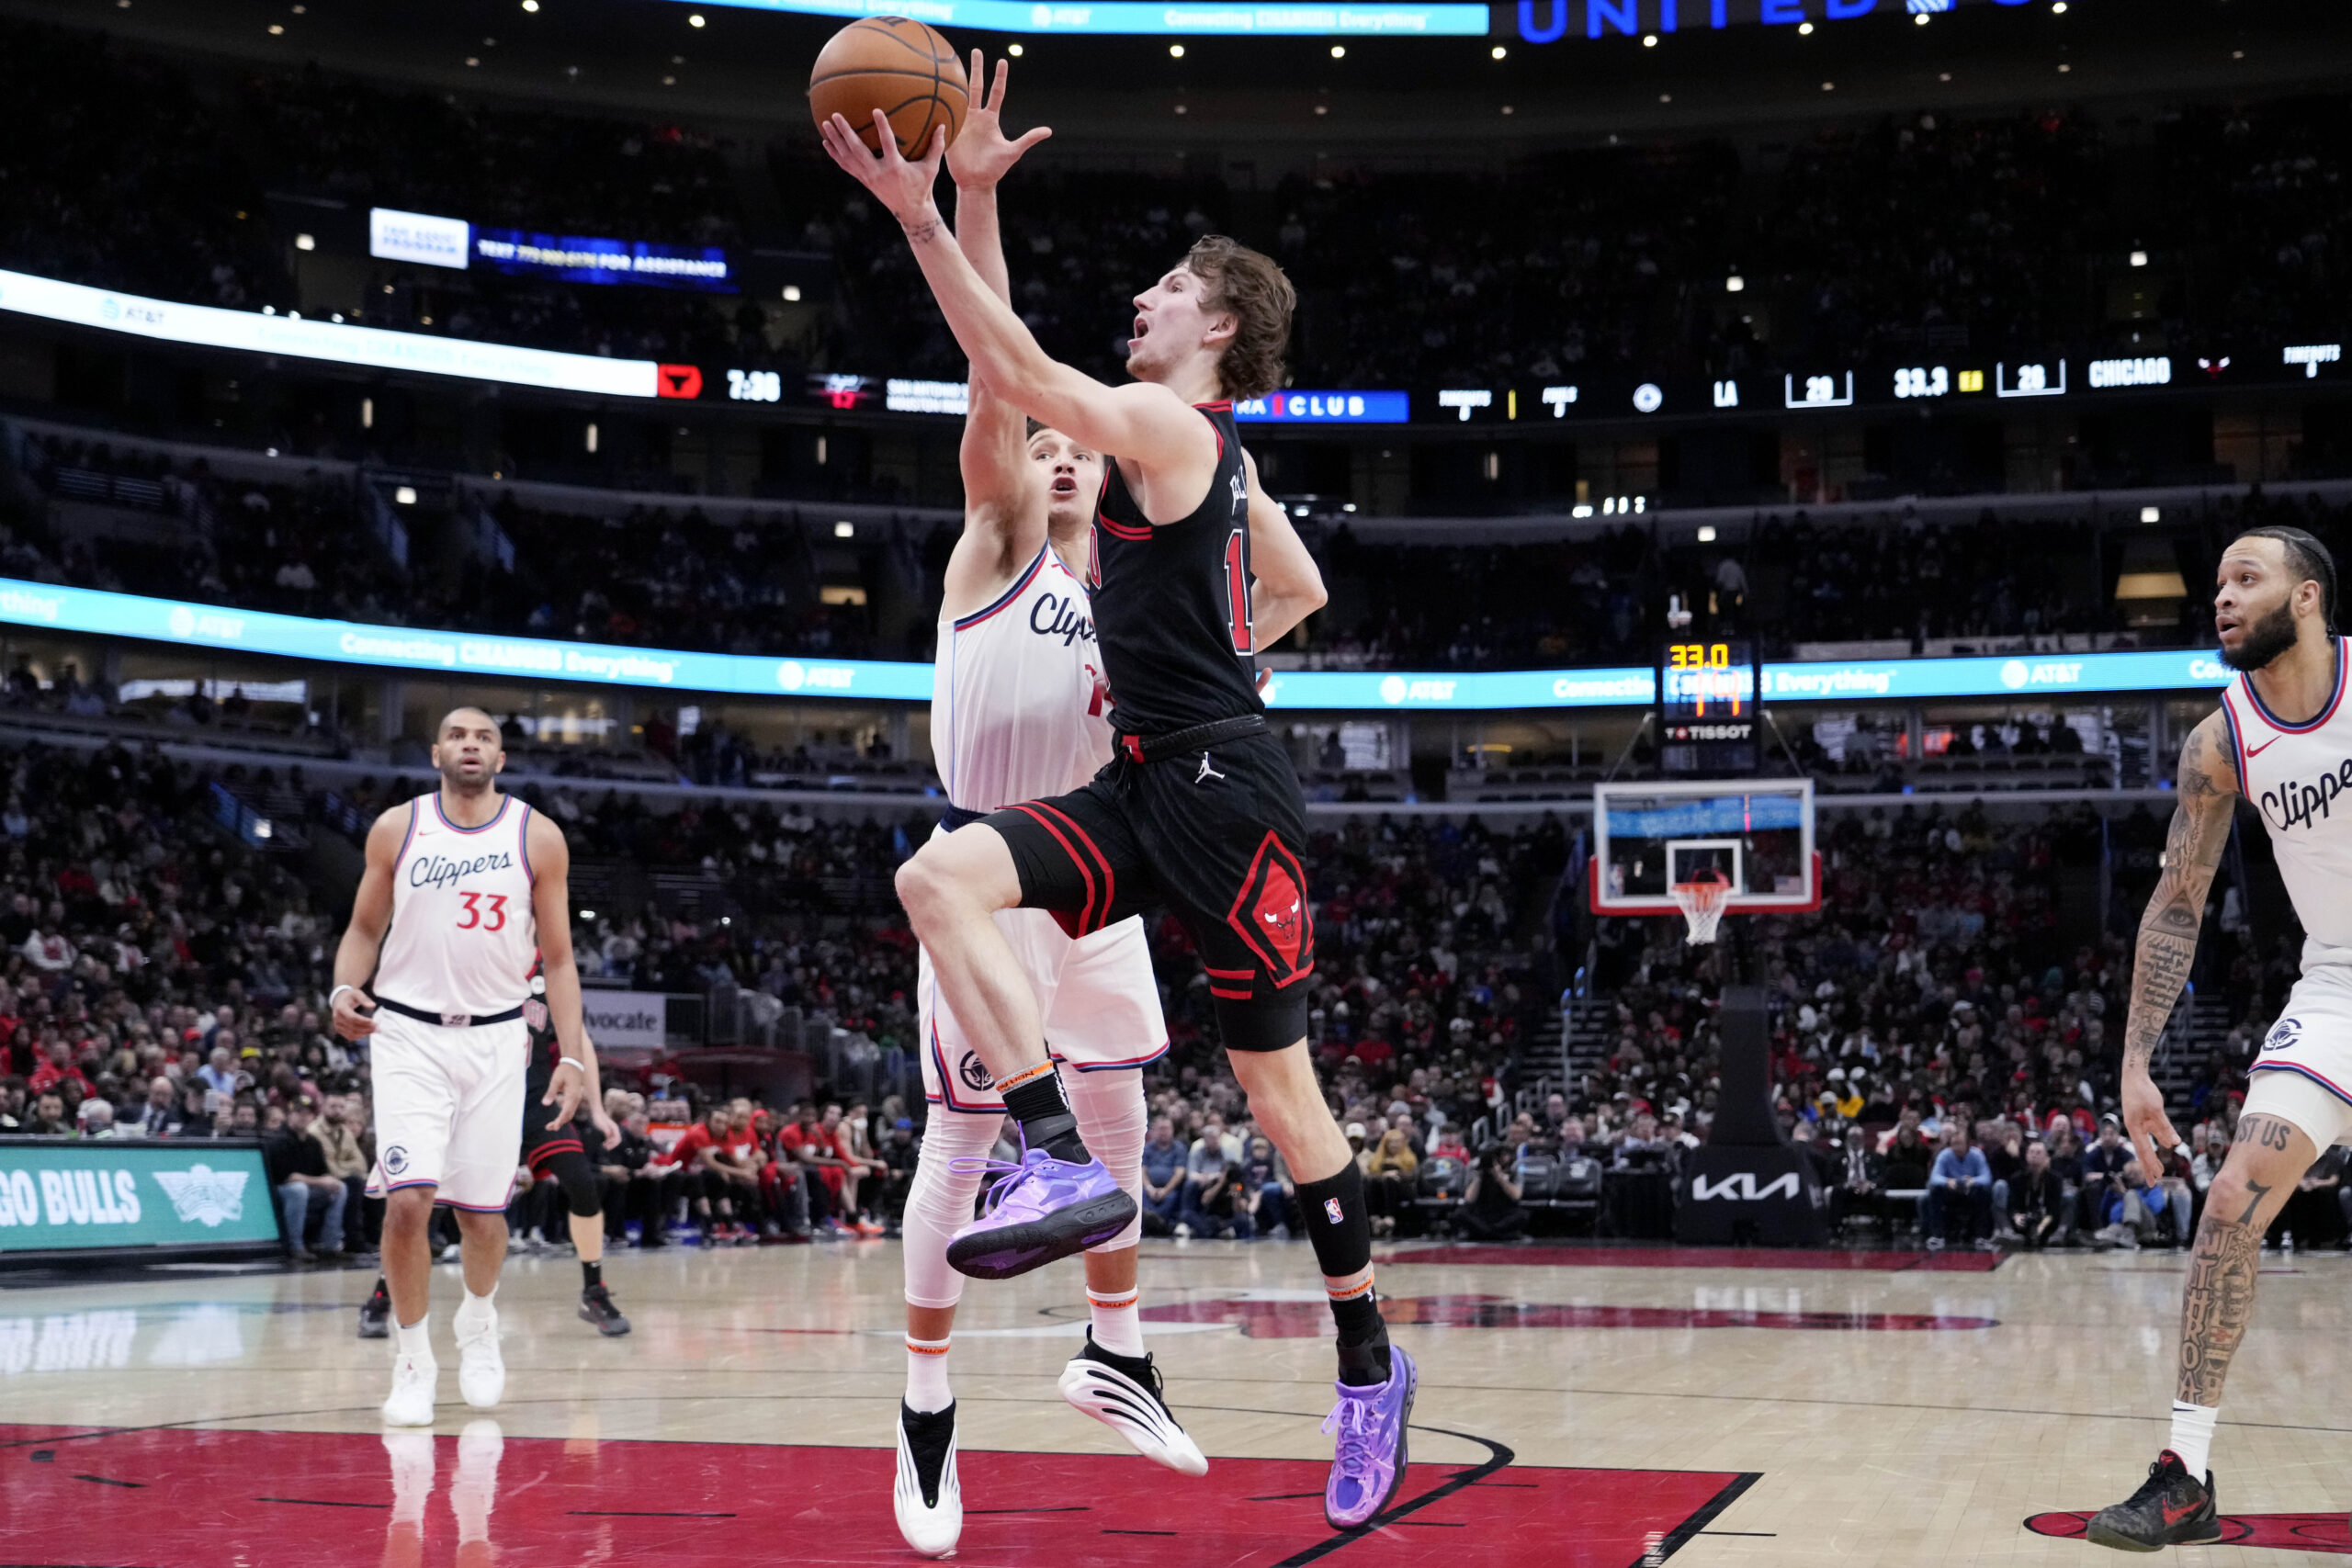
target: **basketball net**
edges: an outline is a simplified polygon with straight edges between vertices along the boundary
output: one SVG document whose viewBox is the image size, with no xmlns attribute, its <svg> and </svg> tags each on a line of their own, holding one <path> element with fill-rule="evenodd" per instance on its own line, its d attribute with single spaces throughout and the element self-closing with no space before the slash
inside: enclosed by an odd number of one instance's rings
<svg viewBox="0 0 2352 1568">
<path fill-rule="evenodd" d="M 1670 896 L 1686 919 L 1690 945 L 1713 944 L 1732 889 L 1729 882 L 1718 872 L 1710 874 L 1707 879 L 1671 885 Z"/>
</svg>

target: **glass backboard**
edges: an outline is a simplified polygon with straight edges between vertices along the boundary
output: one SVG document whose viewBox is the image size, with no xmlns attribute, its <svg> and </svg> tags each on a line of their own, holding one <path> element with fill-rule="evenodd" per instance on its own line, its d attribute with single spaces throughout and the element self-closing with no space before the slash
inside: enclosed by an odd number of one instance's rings
<svg viewBox="0 0 2352 1568">
<path fill-rule="evenodd" d="M 1730 911 L 1808 910 L 1820 906 L 1819 860 L 1815 849 L 1815 802 L 1811 779 L 1602 783 L 1594 786 L 1596 852 L 1590 867 L 1590 905 L 1598 915 L 1677 915 L 1671 885 L 1721 876 L 1731 885 Z"/>
</svg>

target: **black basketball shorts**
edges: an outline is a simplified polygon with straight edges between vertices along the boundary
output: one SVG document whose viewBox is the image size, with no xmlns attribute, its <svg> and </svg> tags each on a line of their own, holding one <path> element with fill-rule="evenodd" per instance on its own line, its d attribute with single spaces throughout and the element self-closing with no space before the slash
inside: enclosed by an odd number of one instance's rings
<svg viewBox="0 0 2352 1568">
<path fill-rule="evenodd" d="M 1012 848 L 1025 907 L 1050 910 L 1073 937 L 1086 935 L 1147 908 L 1163 905 L 1183 923 L 1204 961 L 1223 1043 L 1230 1050 L 1262 1052 L 1284 1048 L 1305 1038 L 1314 956 L 1312 913 L 1300 854 L 1306 841 L 1303 800 L 1292 764 L 1278 739 L 1261 734 L 1147 763 L 1117 758 L 1079 791 L 1010 807 L 984 819 Z"/>
<path fill-rule="evenodd" d="M 546 1177 L 549 1160 L 565 1152 L 584 1153 L 576 1121 L 552 1130 L 546 1125 L 555 1115 L 557 1108 L 541 1102 L 548 1091 L 558 1058 L 557 1039 L 546 1002 L 536 996 L 525 1001 L 524 1011 L 530 1044 L 523 1118 L 522 1161 L 537 1179 Z"/>
</svg>

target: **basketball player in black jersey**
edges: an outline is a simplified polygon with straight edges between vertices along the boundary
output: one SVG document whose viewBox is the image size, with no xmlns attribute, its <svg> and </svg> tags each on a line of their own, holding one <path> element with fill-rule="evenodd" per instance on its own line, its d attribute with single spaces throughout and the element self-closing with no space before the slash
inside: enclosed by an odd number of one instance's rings
<svg viewBox="0 0 2352 1568">
<path fill-rule="evenodd" d="M 976 377 L 1015 407 L 1091 448 L 1112 455 L 1093 534 L 1091 604 L 1120 754 L 1084 789 L 997 812 L 967 830 L 933 840 L 899 870 L 897 886 L 937 978 L 1028 1145 L 1021 1179 L 950 1245 L 950 1263 L 985 1278 L 1016 1274 L 1079 1249 L 1125 1224 L 1134 1208 L 1083 1145 L 1046 1050 L 1035 999 L 991 916 L 1009 907 L 1047 908 L 1079 934 L 1157 905 L 1182 919 L 1202 953 L 1225 1045 L 1253 1116 L 1287 1159 L 1339 1331 L 1339 1399 L 1325 1427 L 1338 1435 L 1325 1511 L 1334 1529 L 1363 1526 L 1385 1507 L 1401 1482 L 1417 1371 L 1409 1356 L 1390 1347 L 1374 1292 L 1363 1179 L 1317 1084 L 1305 1040 L 1314 925 L 1299 854 L 1306 838 L 1300 786 L 1257 695 L 1254 657 L 1323 603 L 1319 574 L 1277 507 L 1250 508 L 1255 471 L 1237 435 L 1230 401 L 1276 389 L 1295 295 L 1274 263 L 1224 238 L 1206 238 L 1136 300 L 1127 367 L 1137 382 L 1114 389 L 1052 360 L 965 259 L 933 197 L 946 137 L 910 164 L 886 130 L 876 157 L 838 115 L 821 130 L 830 154 L 895 215 Z"/>
<path fill-rule="evenodd" d="M 613 1301 L 600 1271 L 604 1241 L 601 1182 L 583 1146 L 576 1121 L 551 1127 L 543 1106 L 556 1103 L 550 1079 L 562 1054 L 545 999 L 545 981 L 536 965 L 531 977 L 532 996 L 523 1006 L 530 1046 L 526 1073 L 521 1159 L 537 1179 L 556 1179 L 569 1211 L 569 1227 L 584 1279 L 578 1314 L 607 1337 L 628 1335 L 632 1327 Z M 369 1339 L 390 1336 L 390 1299 L 385 1280 L 379 1276 L 373 1292 L 361 1307 L 358 1336 Z M 619 1132 L 604 1109 L 593 1057 L 583 1109 L 606 1148 L 619 1145 Z"/>
</svg>

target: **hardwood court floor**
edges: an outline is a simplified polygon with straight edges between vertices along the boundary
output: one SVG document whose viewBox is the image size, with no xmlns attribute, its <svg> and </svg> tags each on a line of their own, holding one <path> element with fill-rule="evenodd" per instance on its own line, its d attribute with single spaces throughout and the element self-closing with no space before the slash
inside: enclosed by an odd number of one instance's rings
<svg viewBox="0 0 2352 1568">
<path fill-rule="evenodd" d="M 1311 1253 L 1296 1244 L 1148 1243 L 1141 1271 L 1148 1325 L 1175 1406 L 1213 1461 L 1202 1481 L 1157 1471 L 1057 1399 L 1052 1378 L 1076 1345 L 1084 1311 L 1075 1266 L 967 1291 L 954 1358 L 968 1518 L 960 1562 L 1012 1568 L 1472 1564 L 2104 1563 L 2072 1517 L 2128 1494 L 2165 1437 L 2180 1255 L 1981 1257 L 1402 1246 L 1386 1249 L 1380 1277 L 1396 1337 L 1422 1363 L 1410 1480 L 1382 1529 L 1335 1539 L 1319 1519 L 1330 1357 Z M 607 1342 L 573 1316 L 579 1271 L 567 1258 L 514 1258 L 501 1296 L 509 1396 L 489 1424 L 457 1400 L 453 1269 L 435 1271 L 443 1416 L 434 1433 L 386 1442 L 376 1418 L 390 1351 L 353 1335 L 366 1273 L 154 1269 L 105 1281 L 0 1280 L 0 1563 L 226 1568 L 790 1564 L 910 1563 L 889 1517 L 890 1429 L 902 1375 L 898 1247 L 883 1243 L 615 1255 L 606 1272 L 637 1333 Z M 2352 1257 L 2266 1257 L 2255 1334 L 2238 1360 L 2213 1457 L 2235 1544 L 2186 1551 L 2182 1562 L 2271 1563 L 2349 1556 Z"/>
</svg>

